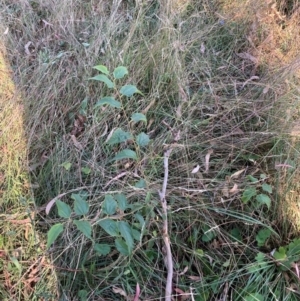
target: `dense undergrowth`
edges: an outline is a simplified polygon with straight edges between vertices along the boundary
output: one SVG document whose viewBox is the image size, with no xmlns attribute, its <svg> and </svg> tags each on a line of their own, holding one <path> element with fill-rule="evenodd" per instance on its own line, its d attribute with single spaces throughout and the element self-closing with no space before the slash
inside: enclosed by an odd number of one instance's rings
<svg viewBox="0 0 300 301">
<path fill-rule="evenodd" d="M 159 196 L 164 176 L 164 150 L 169 147 L 173 148 L 169 161 L 169 174 L 166 197 L 168 205 L 169 232 L 174 265 L 173 300 L 299 300 L 299 263 L 300 257 L 298 191 L 298 169 L 299 68 L 297 48 L 299 25 L 299 1 L 281 1 L 261 4 L 256 1 L 116 1 L 55 1 L 2 1 L 0 5 L 2 18 L 1 30 L 6 51 L 7 75 L 14 81 L 17 92 L 0 96 L 1 111 L 0 148 L 3 155 L 0 162 L 1 200 L 0 267 L 4 270 L 0 285 L 0 300 L 135 300 L 137 283 L 140 288 L 139 300 L 159 300 L 163 299 L 166 280 L 165 250 L 161 228 L 164 220 Z M 96 105 L 99 100 L 111 93 L 106 84 L 88 79 L 98 74 L 93 67 L 102 64 L 112 71 L 119 66 L 126 66 L 129 74 L 118 80 L 119 86 L 133 84 L 143 93 L 130 97 L 122 96 L 122 109 Z M 115 238 L 123 235 L 105 231 L 100 222 L 107 219 L 128 225 L 135 230 L 133 248 L 126 257 L 115 245 Z M 116 145 L 108 143 L 117 127 L 136 135 L 143 132 L 151 139 L 146 148 L 139 147 L 133 138 Z M 47 233 L 52 226 L 62 224 L 63 230 L 53 244 L 47 249 Z M 121 193 L 126 199 L 126 205 L 107 209 L 107 195 L 117 199 Z M 137 158 L 112 161 L 118 152 L 125 149 L 136 150 Z M 140 111 L 146 118 L 146 122 L 132 122 L 130 115 Z M 93 227 L 90 234 L 85 231 L 74 220 L 84 221 Z M 51 200 L 59 200 L 47 216 L 45 209 Z M 88 205 L 88 209 L 70 211 L 76 203 Z M 98 253 L 95 244 L 104 246 Z M 20 120 L 14 116 L 20 108 Z"/>
</svg>

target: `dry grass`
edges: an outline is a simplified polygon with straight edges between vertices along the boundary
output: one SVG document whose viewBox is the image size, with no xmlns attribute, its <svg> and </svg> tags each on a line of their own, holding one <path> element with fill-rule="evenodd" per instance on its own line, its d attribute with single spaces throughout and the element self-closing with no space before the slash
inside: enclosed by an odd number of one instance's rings
<svg viewBox="0 0 300 301">
<path fill-rule="evenodd" d="M 294 294 L 282 288 L 294 285 L 294 275 L 287 280 L 280 276 L 274 264 L 259 274 L 250 270 L 259 251 L 266 254 L 298 235 L 299 224 L 290 218 L 289 211 L 297 218 L 297 190 L 293 187 L 297 178 L 297 142 L 288 139 L 290 127 L 298 117 L 299 81 L 297 43 L 299 36 L 298 11 L 282 4 L 275 6 L 254 1 L 229 1 L 224 4 L 213 1 L 90 1 L 25 0 L 21 1 L 2 1 L 1 8 L 5 15 L 2 26 L 9 29 L 4 41 L 13 72 L 4 71 L 12 76 L 23 98 L 14 98 L 14 89 L 11 79 L 2 97 L 7 103 L 1 113 L 9 119 L 1 129 L 1 148 L 10 148 L 11 152 L 2 157 L 0 174 L 6 184 L 1 188 L 6 220 L 16 211 L 13 220 L 28 219 L 28 210 L 35 208 L 37 215 L 28 223 L 12 222 L 9 227 L 18 227 L 16 239 L 40 248 L 35 254 L 32 248 L 22 261 L 17 300 L 42 300 L 36 282 L 29 294 L 24 288 L 26 277 L 40 265 L 40 279 L 48 279 L 48 283 L 38 282 L 45 291 L 44 300 L 120 300 L 112 286 L 117 286 L 132 296 L 137 282 L 142 286 L 142 299 L 161 299 L 165 280 L 157 190 L 161 188 L 163 168 L 163 145 L 173 142 L 171 130 L 181 132 L 181 139 L 170 160 L 170 176 L 167 193 L 170 205 L 170 225 L 176 275 L 173 285 L 186 292 L 192 287 L 195 300 L 219 300 L 223 295 L 240 301 L 253 291 L 251 277 L 262 276 L 272 282 L 273 296 L 260 279 L 255 288 L 272 301 L 279 290 L 286 300 L 295 300 Z M 107 192 L 121 191 L 127 195 L 130 203 L 142 206 L 147 225 L 145 237 L 129 260 L 113 252 L 105 258 L 94 255 L 90 241 L 79 235 L 71 224 L 66 223 L 67 230 L 47 253 L 43 241 L 50 226 L 60 221 L 55 211 L 47 217 L 42 210 L 47 202 L 63 192 L 62 200 L 71 204 L 70 196 L 74 189 L 88 192 L 90 209 L 89 221 L 94 219 Z M 97 100 L 108 93 L 105 87 L 87 80 L 95 73 L 91 67 L 100 63 L 112 70 L 120 64 L 129 68 L 129 77 L 124 82 L 136 84 L 145 95 L 128 99 L 121 114 L 110 109 L 95 111 L 93 107 Z M 134 165 L 110 165 L 109 160 L 116 150 L 105 144 L 108 134 L 115 127 L 147 132 L 153 140 L 148 149 L 141 154 L 142 160 Z M 249 183 L 248 176 L 258 177 L 266 174 L 267 182 L 278 192 L 273 194 L 271 210 L 241 202 L 241 195 Z M 257 247 L 255 237 L 261 227 L 273 227 L 273 238 L 262 248 Z M 148 119 L 147 126 L 130 127 L 127 116 L 136 111 L 145 112 Z M 87 103 L 85 126 L 79 131 L 75 129 L 82 115 L 84 99 Z M 95 227 L 94 234 L 100 242 L 112 240 L 99 228 Z M 242 229 L 242 241 L 236 242 L 232 237 L 232 229 Z M 147 190 L 132 187 L 140 177 L 147 182 Z M 290 173 L 288 168 L 275 169 L 275 164 L 288 164 L 292 161 L 296 167 Z M 207 243 L 202 240 L 204 231 L 216 233 L 214 239 Z M 10 252 L 18 247 L 13 240 L 5 249 Z M 30 199 L 22 205 L 16 203 L 21 196 Z M 125 219 L 134 224 L 134 216 L 129 212 Z M 34 230 L 31 244 L 24 236 Z M 90 168 L 91 174 L 81 173 L 84 166 Z M 26 168 L 28 154 L 29 158 L 30 182 Z M 198 163 L 201 169 L 195 174 L 191 171 Z M 61 165 L 67 162 L 72 164 L 69 171 Z M 114 178 L 125 171 L 126 175 L 120 179 Z M 2 225 L 1 236 L 8 229 Z M 7 132 L 8 126 L 15 139 Z M 7 266 L 12 261 L 2 260 Z M 242 170 L 239 176 L 231 176 Z M 75 132 L 76 139 L 70 135 Z M 187 271 L 179 275 L 187 267 Z"/>
</svg>

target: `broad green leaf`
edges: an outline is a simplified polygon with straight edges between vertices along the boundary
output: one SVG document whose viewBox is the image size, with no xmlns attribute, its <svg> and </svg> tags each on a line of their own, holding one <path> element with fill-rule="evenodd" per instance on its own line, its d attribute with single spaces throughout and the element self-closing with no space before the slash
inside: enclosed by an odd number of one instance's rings
<svg viewBox="0 0 300 301">
<path fill-rule="evenodd" d="M 71 215 L 72 210 L 71 209 L 69 205 L 59 200 L 58 201 L 57 199 L 56 204 L 58 211 L 59 216 L 65 218 L 69 218 Z"/>
<path fill-rule="evenodd" d="M 255 188 L 253 187 L 248 187 L 248 189 L 247 187 L 243 193 L 242 198 L 241 198 L 243 203 L 247 203 L 252 197 L 256 196 L 257 193 Z"/>
<path fill-rule="evenodd" d="M 146 181 L 144 179 L 140 179 L 139 181 L 135 183 L 134 187 L 139 188 L 145 188 L 147 185 Z"/>
<path fill-rule="evenodd" d="M 107 75 L 109 74 L 109 72 L 106 66 L 102 65 L 96 65 L 98 66 L 94 66 L 93 69 L 95 69 Z"/>
<path fill-rule="evenodd" d="M 137 142 L 138 146 L 143 147 L 149 144 L 150 140 L 149 136 L 143 132 L 141 133 L 138 135 L 137 134 L 136 140 L 136 144 Z"/>
<path fill-rule="evenodd" d="M 145 221 L 143 217 L 140 213 L 137 213 L 134 215 L 137 220 L 138 220 L 140 224 L 140 228 L 143 228 L 145 224 Z"/>
<path fill-rule="evenodd" d="M 76 225 L 77 229 L 81 232 L 87 237 L 91 239 L 93 238 L 91 236 L 92 230 L 91 224 L 87 221 L 83 220 L 75 220 L 72 222 Z"/>
<path fill-rule="evenodd" d="M 125 240 L 127 245 L 130 252 L 131 253 L 133 249 L 134 245 L 134 243 L 132 235 L 132 230 L 128 223 L 124 221 L 120 221 L 119 220 L 118 225 L 121 235 Z"/>
<path fill-rule="evenodd" d="M 209 242 L 215 238 L 216 236 L 216 235 L 209 227 L 205 225 L 202 230 L 203 230 L 204 234 L 202 235 L 201 240 L 204 242 Z"/>
<path fill-rule="evenodd" d="M 64 229 L 62 224 L 60 223 L 53 225 L 50 229 L 47 234 L 47 250 L 57 238 L 63 231 Z"/>
<path fill-rule="evenodd" d="M 88 299 L 88 291 L 86 290 L 81 290 L 78 292 L 78 296 L 80 299 L 80 301 L 87 301 Z"/>
<path fill-rule="evenodd" d="M 123 239 L 119 238 L 115 240 L 115 245 L 117 249 L 121 254 L 126 256 L 130 255 L 131 252 L 130 252 L 128 247 L 126 243 Z"/>
<path fill-rule="evenodd" d="M 259 180 L 251 175 L 248 175 L 247 178 L 253 183 L 259 182 L 257 181 Z"/>
<path fill-rule="evenodd" d="M 142 121 L 146 123 L 147 123 L 147 119 L 145 115 L 141 113 L 133 113 L 131 117 L 132 121 L 137 122 Z"/>
<path fill-rule="evenodd" d="M 101 74 L 97 75 L 91 78 L 90 79 L 103 82 L 107 85 L 108 88 L 114 88 L 115 86 L 113 82 L 105 75 Z"/>
<path fill-rule="evenodd" d="M 81 168 L 82 173 L 86 175 L 89 175 L 91 173 L 91 169 L 88 167 L 85 167 Z"/>
<path fill-rule="evenodd" d="M 134 95 L 132 94 L 138 93 L 142 93 L 135 87 L 137 86 L 131 85 L 124 85 L 126 86 L 122 86 L 120 90 L 120 93 L 125 96 L 130 97 Z"/>
<path fill-rule="evenodd" d="M 140 241 L 141 235 L 140 231 L 136 230 L 137 229 L 132 229 L 132 234 L 133 238 L 137 241 Z"/>
<path fill-rule="evenodd" d="M 288 250 L 287 255 L 290 257 L 300 256 L 300 239 L 294 239 L 288 246 Z M 298 259 L 297 260 L 298 262 Z"/>
<path fill-rule="evenodd" d="M 89 210 L 89 206 L 87 202 L 82 198 L 80 194 L 72 194 L 71 197 L 75 202 L 74 203 L 74 210 L 77 215 L 85 215 L 87 214 Z"/>
<path fill-rule="evenodd" d="M 67 171 L 69 171 L 72 165 L 73 164 L 69 162 L 65 162 L 60 165 L 60 166 L 65 167 L 63 168 Z"/>
<path fill-rule="evenodd" d="M 117 207 L 117 203 L 113 197 L 112 195 L 106 194 L 105 197 L 104 201 L 102 205 L 103 212 L 108 215 L 112 215 L 115 214 Z"/>
<path fill-rule="evenodd" d="M 118 101 L 114 99 L 116 98 L 112 97 L 104 97 L 98 101 L 94 107 L 95 110 L 97 108 L 104 105 L 108 105 L 112 107 L 119 108 L 121 108 L 121 103 Z"/>
<path fill-rule="evenodd" d="M 271 200 L 269 196 L 265 194 L 260 194 L 256 196 L 256 199 L 259 204 L 263 205 L 265 204 L 268 208 L 269 210 L 271 205 Z"/>
<path fill-rule="evenodd" d="M 261 229 L 256 236 L 256 240 L 258 244 L 259 247 L 264 246 L 266 241 L 271 235 L 271 230 L 269 229 Z"/>
<path fill-rule="evenodd" d="M 112 159 L 109 161 L 115 161 L 125 159 L 132 159 L 137 160 L 137 157 L 136 152 L 129 149 L 125 149 L 116 154 L 116 156 Z"/>
<path fill-rule="evenodd" d="M 117 194 L 114 196 L 117 201 L 118 205 L 118 207 L 121 211 L 125 211 L 128 207 L 128 204 L 126 196 L 123 194 Z"/>
<path fill-rule="evenodd" d="M 280 260 L 280 261 L 288 259 L 287 258 L 286 249 L 283 247 L 279 247 L 278 251 L 277 252 L 276 250 L 273 256 L 276 260 Z"/>
<path fill-rule="evenodd" d="M 126 67 L 122 66 L 118 66 L 118 67 L 114 69 L 113 74 L 114 78 L 116 79 L 120 79 L 124 77 L 124 76 L 128 74 L 128 71 Z"/>
<path fill-rule="evenodd" d="M 109 245 L 105 244 L 95 244 L 94 247 L 94 249 L 98 254 L 103 255 L 107 255 L 109 254 L 111 249 Z"/>
<path fill-rule="evenodd" d="M 123 131 L 122 129 L 118 128 L 113 132 L 113 133 L 109 140 L 107 142 L 109 145 L 113 145 L 121 143 L 133 138 L 131 134 L 131 133 Z"/>
<path fill-rule="evenodd" d="M 98 223 L 102 229 L 110 235 L 114 237 L 117 236 L 119 236 L 119 230 L 117 222 L 113 220 L 109 219 L 102 219 L 104 220 L 100 220 Z"/>
<path fill-rule="evenodd" d="M 230 233 L 232 236 L 234 240 L 242 242 L 242 236 L 239 228 L 233 228 L 230 232 Z"/>
<path fill-rule="evenodd" d="M 271 194 L 272 192 L 272 186 L 268 184 L 264 183 L 262 186 L 263 191 L 267 192 Z"/>
</svg>

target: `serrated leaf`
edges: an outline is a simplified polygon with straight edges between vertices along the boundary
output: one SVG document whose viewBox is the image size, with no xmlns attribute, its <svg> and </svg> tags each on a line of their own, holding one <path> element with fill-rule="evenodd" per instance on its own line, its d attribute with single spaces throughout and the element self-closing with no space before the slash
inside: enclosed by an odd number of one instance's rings
<svg viewBox="0 0 300 301">
<path fill-rule="evenodd" d="M 117 207 L 117 203 L 113 197 L 112 195 L 106 194 L 105 197 L 104 201 L 102 205 L 103 212 L 108 215 L 112 215 L 115 214 Z"/>
<path fill-rule="evenodd" d="M 137 160 L 137 157 L 136 152 L 129 149 L 125 149 L 116 154 L 116 156 L 112 159 L 109 161 L 115 161 L 125 159 L 130 159 Z"/>
<path fill-rule="evenodd" d="M 137 93 L 141 93 L 137 88 L 136 86 L 132 85 L 124 85 L 126 86 L 122 86 L 120 90 L 120 93 L 125 96 L 129 97 L 133 96 L 133 94 Z"/>
<path fill-rule="evenodd" d="M 113 82 L 105 75 L 104 74 L 100 74 L 95 76 L 89 79 L 93 80 L 100 81 L 106 84 L 108 88 L 114 88 L 115 86 Z"/>
<path fill-rule="evenodd" d="M 119 236 L 119 230 L 117 222 L 113 220 L 109 219 L 103 219 L 105 220 L 100 220 L 98 223 L 102 229 L 110 235 L 114 237 L 117 236 Z"/>
<path fill-rule="evenodd" d="M 125 211 L 128 207 L 128 204 L 126 196 L 123 194 L 117 194 L 114 196 L 117 201 L 118 205 L 118 207 L 121 211 Z"/>
<path fill-rule="evenodd" d="M 65 167 L 63 168 L 67 171 L 69 171 L 72 165 L 73 164 L 69 162 L 65 162 L 60 165 L 60 166 Z"/>
<path fill-rule="evenodd" d="M 286 249 L 283 247 L 279 247 L 278 251 L 277 252 L 276 250 L 273 256 L 276 260 L 280 260 L 282 261 L 287 259 Z"/>
<path fill-rule="evenodd" d="M 141 133 L 138 135 L 137 135 L 136 139 L 136 143 L 141 147 L 147 146 L 149 144 L 150 140 L 149 136 L 143 132 Z"/>
<path fill-rule="evenodd" d="M 121 254 L 126 256 L 130 255 L 131 252 L 130 252 L 126 243 L 123 239 L 119 238 L 115 240 L 115 245 L 117 249 Z"/>
<path fill-rule="evenodd" d="M 264 246 L 264 245 L 266 241 L 271 235 L 271 230 L 269 229 L 261 229 L 256 236 L 256 240 L 258 244 L 259 247 Z"/>
<path fill-rule="evenodd" d="M 144 179 L 140 179 L 139 181 L 135 183 L 134 187 L 138 188 L 142 188 L 141 189 L 146 187 L 147 185 L 146 181 Z"/>
<path fill-rule="evenodd" d="M 262 186 L 263 191 L 267 192 L 271 194 L 272 192 L 272 186 L 268 184 L 264 183 Z"/>
<path fill-rule="evenodd" d="M 137 213 L 134 215 L 137 220 L 138 220 L 140 224 L 140 228 L 143 228 L 145 224 L 145 221 L 142 215 L 138 213 Z"/>
<path fill-rule="evenodd" d="M 109 72 L 106 66 L 102 65 L 96 65 L 98 66 L 94 66 L 93 69 L 95 69 L 107 75 L 109 74 Z"/>
<path fill-rule="evenodd" d="M 107 142 L 109 145 L 113 145 L 122 143 L 128 140 L 133 138 L 131 134 L 131 133 L 123 131 L 122 129 L 118 128 L 113 132 L 113 133 L 110 138 Z"/>
<path fill-rule="evenodd" d="M 82 220 L 75 220 L 72 222 L 76 225 L 77 229 L 87 237 L 91 239 L 93 238 L 91 236 L 92 230 L 91 224 L 88 221 Z"/>
<path fill-rule="evenodd" d="M 52 244 L 58 237 L 63 231 L 64 229 L 62 224 L 60 223 L 53 225 L 50 229 L 47 234 L 47 250 Z"/>
<path fill-rule="evenodd" d="M 243 203 L 247 203 L 252 197 L 256 196 L 257 193 L 255 188 L 253 187 L 248 187 L 248 189 L 247 187 L 243 193 L 242 198 L 241 198 Z"/>
<path fill-rule="evenodd" d="M 111 249 L 109 245 L 105 244 L 95 244 L 94 247 L 94 249 L 98 254 L 103 255 L 104 255 L 104 256 L 109 254 Z"/>
<path fill-rule="evenodd" d="M 126 67 L 122 66 L 118 66 L 118 67 L 114 69 L 113 74 L 114 78 L 116 79 L 120 79 L 124 77 L 124 76 L 128 74 L 128 71 Z"/>
<path fill-rule="evenodd" d="M 56 204 L 58 211 L 59 216 L 65 218 L 69 218 L 71 215 L 72 210 L 71 209 L 69 205 L 59 200 L 58 201 L 57 199 Z"/>
<path fill-rule="evenodd" d="M 74 203 L 74 210 L 77 215 L 85 215 L 87 214 L 89 210 L 89 206 L 87 202 L 82 198 L 80 194 L 72 194 L 71 197 L 75 202 Z"/>
<path fill-rule="evenodd" d="M 269 196 L 265 194 L 260 194 L 256 196 L 256 199 L 258 203 L 262 205 L 266 205 L 268 208 L 269 210 L 271 205 L 271 200 Z"/>
<path fill-rule="evenodd" d="M 137 122 L 142 121 L 146 123 L 147 123 L 147 119 L 145 115 L 141 113 L 133 113 L 131 117 L 132 121 Z"/>
<path fill-rule="evenodd" d="M 118 101 L 114 99 L 116 98 L 112 97 L 105 97 L 101 98 L 95 105 L 94 108 L 95 109 L 99 107 L 104 105 L 108 105 L 112 107 L 119 108 L 121 108 L 121 103 Z"/>
<path fill-rule="evenodd" d="M 134 245 L 134 243 L 132 235 L 132 230 L 128 223 L 124 221 L 119 221 L 118 224 L 119 230 L 121 234 L 121 235 L 125 240 L 128 247 L 130 253 L 132 252 Z"/>
</svg>

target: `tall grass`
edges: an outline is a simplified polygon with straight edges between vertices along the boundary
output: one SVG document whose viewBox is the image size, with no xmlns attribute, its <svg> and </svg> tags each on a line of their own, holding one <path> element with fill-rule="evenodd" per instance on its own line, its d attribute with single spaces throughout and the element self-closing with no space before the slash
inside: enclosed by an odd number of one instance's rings
<svg viewBox="0 0 300 301">
<path fill-rule="evenodd" d="M 141 300 L 158 300 L 162 299 L 166 278 L 158 192 L 163 180 L 163 147 L 172 143 L 172 131 L 181 133 L 181 138 L 171 156 L 167 198 L 169 205 L 170 236 L 175 267 L 174 298 L 185 300 L 180 294 L 185 293 L 193 300 L 296 300 L 298 285 L 295 271 L 282 272 L 269 252 L 287 244 L 298 235 L 297 182 L 297 138 L 289 139 L 290 128 L 298 118 L 299 80 L 297 57 L 297 9 L 283 2 L 274 7 L 252 1 L 229 1 L 225 4 L 219 1 L 56 1 L 2 1 L 1 5 L 3 32 L 9 28 L 4 38 L 15 84 L 21 94 L 22 117 L 17 129 L 10 128 L 13 135 L 26 135 L 24 150 L 29 158 L 31 201 L 21 205 L 19 200 L 23 193 L 12 196 L 12 185 L 19 183 L 22 191 L 25 184 L 17 181 L 19 167 L 12 166 L 12 181 L 4 187 L 3 203 L 7 212 L 12 208 L 25 213 L 32 209 L 37 213 L 30 225 L 33 234 L 31 243 L 18 232 L 25 244 L 39 247 L 38 252 L 31 251 L 30 258 L 16 257 L 21 267 L 34 258 L 39 267 L 39 281 L 31 282 L 32 290 L 26 295 L 21 285 L 15 300 L 112 300 L 121 300 L 120 292 L 126 292 L 128 301 L 134 295 L 137 282 L 141 288 Z M 47 251 L 44 242 L 49 227 L 61 221 L 55 210 L 47 217 L 44 212 L 45 204 L 62 193 L 61 201 L 70 203 L 73 190 L 87 191 L 90 210 L 89 220 L 93 220 L 100 210 L 104 195 L 109 191 L 123 191 L 130 203 L 142 205 L 147 227 L 143 239 L 128 259 L 114 252 L 102 258 L 94 253 L 90 242 L 69 223 L 63 236 Z M 152 140 L 139 165 L 111 165 L 109 160 L 115 151 L 104 142 L 114 127 L 131 128 L 127 118 L 134 110 L 147 114 L 148 124 L 140 129 L 149 134 Z M 110 109 L 96 111 L 92 108 L 98 99 L 108 93 L 106 86 L 87 80 L 95 74 L 92 67 L 98 64 L 104 64 L 111 70 L 120 65 L 127 66 L 130 75 L 123 84 L 136 84 L 145 95 L 128 99 L 121 115 Z M 271 207 L 256 207 L 254 201 L 244 204 L 240 198 L 249 184 L 249 176 L 258 178 L 265 174 L 265 182 L 273 187 Z M 0 231 L 6 243 L 2 246 L 10 255 L 18 246 L 16 240 L 10 240 L 4 225 Z M 263 246 L 257 246 L 256 235 L 263 228 L 272 229 L 272 235 Z M 94 236 L 101 242 L 111 243 L 111 238 L 96 226 Z M 18 284 L 22 284 L 34 266 L 21 269 Z M 140 177 L 147 182 L 147 190 L 133 187 Z M 87 103 L 84 129 L 76 129 Z M 14 103 L 4 115 L 11 119 L 18 108 Z M 0 257 L 8 274 L 13 260 Z M 7 289 L 15 286 L 7 281 L 1 289 L 5 301 Z M 11 162 L 27 164 L 26 154 L 18 160 L 15 156 Z M 135 224 L 135 217 L 129 211 L 125 220 Z M 125 171 L 129 172 L 119 180 L 116 176 Z M 84 167 L 91 169 L 87 175 L 81 171 Z M 8 158 L 2 157 L 7 167 L 10 163 Z M 191 173 L 198 164 L 200 168 L 197 173 Z M 5 177 L 10 176 L 9 169 L 5 167 Z M 70 169 L 63 168 L 65 163 L 70 163 Z M 2 136 L 7 142 L 12 136 Z M 255 187 L 261 189 L 260 182 Z"/>
</svg>

